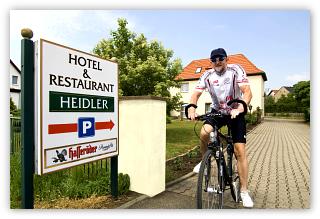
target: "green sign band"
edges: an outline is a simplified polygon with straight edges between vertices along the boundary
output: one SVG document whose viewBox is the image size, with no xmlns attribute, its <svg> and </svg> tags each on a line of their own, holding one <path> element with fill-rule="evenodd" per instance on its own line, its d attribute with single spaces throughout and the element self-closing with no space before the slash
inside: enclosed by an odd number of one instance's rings
<svg viewBox="0 0 320 219">
<path fill-rule="evenodd" d="M 52 112 L 114 112 L 114 97 L 103 96 L 89 95 L 70 93 L 59 92 L 53 91 L 49 91 L 49 111 Z"/>
</svg>

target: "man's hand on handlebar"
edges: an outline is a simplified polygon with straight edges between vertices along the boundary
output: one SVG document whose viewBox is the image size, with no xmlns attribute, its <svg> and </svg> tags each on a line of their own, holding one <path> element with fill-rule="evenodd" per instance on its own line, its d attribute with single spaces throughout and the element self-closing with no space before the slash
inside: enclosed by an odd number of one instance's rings
<svg viewBox="0 0 320 219">
<path fill-rule="evenodd" d="M 240 113 L 244 112 L 244 108 L 242 104 L 240 103 L 236 109 L 232 109 L 230 112 L 231 118 L 232 119 L 236 118 Z"/>
<path fill-rule="evenodd" d="M 188 118 L 193 121 L 194 121 L 197 116 L 196 111 L 195 113 L 196 109 L 193 107 L 189 107 L 188 110 Z"/>
</svg>

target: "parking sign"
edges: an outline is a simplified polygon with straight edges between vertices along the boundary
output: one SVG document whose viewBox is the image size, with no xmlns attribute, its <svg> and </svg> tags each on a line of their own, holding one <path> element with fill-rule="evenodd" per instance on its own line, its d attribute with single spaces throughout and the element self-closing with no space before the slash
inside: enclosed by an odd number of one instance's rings
<svg viewBox="0 0 320 219">
<path fill-rule="evenodd" d="M 94 118 L 79 118 L 78 121 L 78 136 L 79 138 L 88 137 L 94 136 L 95 132 L 95 129 Z"/>
</svg>

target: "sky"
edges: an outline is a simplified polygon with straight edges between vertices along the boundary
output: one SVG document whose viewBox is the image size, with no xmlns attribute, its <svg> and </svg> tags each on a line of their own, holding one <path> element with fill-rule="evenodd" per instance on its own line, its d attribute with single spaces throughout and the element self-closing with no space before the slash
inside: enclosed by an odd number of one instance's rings
<svg viewBox="0 0 320 219">
<path fill-rule="evenodd" d="M 310 79 L 310 11 L 302 9 L 298 10 L 268 10 L 264 9 L 254 10 L 196 9 L 179 10 L 171 9 L 164 10 L 154 9 L 147 10 L 10 10 L 10 57 L 16 65 L 20 67 L 20 53 L 21 29 L 27 27 L 33 30 L 34 34 L 33 41 L 42 38 L 90 53 L 94 47 L 101 39 L 110 37 L 110 30 L 117 30 L 117 18 L 125 18 L 128 22 L 128 27 L 132 32 L 142 33 L 147 37 L 148 41 L 157 40 L 161 42 L 165 48 L 172 49 L 174 53 L 174 58 L 180 58 L 184 67 L 195 59 L 208 58 L 212 49 L 220 47 L 225 48 L 228 54 L 235 54 L 242 53 L 259 68 L 266 73 L 268 80 L 265 84 L 265 89 L 278 89 L 282 86 L 291 86 L 299 81 Z"/>
</svg>

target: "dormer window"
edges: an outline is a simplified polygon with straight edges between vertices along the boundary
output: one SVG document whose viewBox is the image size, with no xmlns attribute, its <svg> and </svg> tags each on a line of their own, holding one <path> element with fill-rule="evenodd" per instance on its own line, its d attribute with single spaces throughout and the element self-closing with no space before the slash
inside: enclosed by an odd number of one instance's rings
<svg viewBox="0 0 320 219">
<path fill-rule="evenodd" d="M 201 72 L 202 68 L 203 67 L 197 67 L 196 71 L 195 72 L 196 74 Z"/>
</svg>

